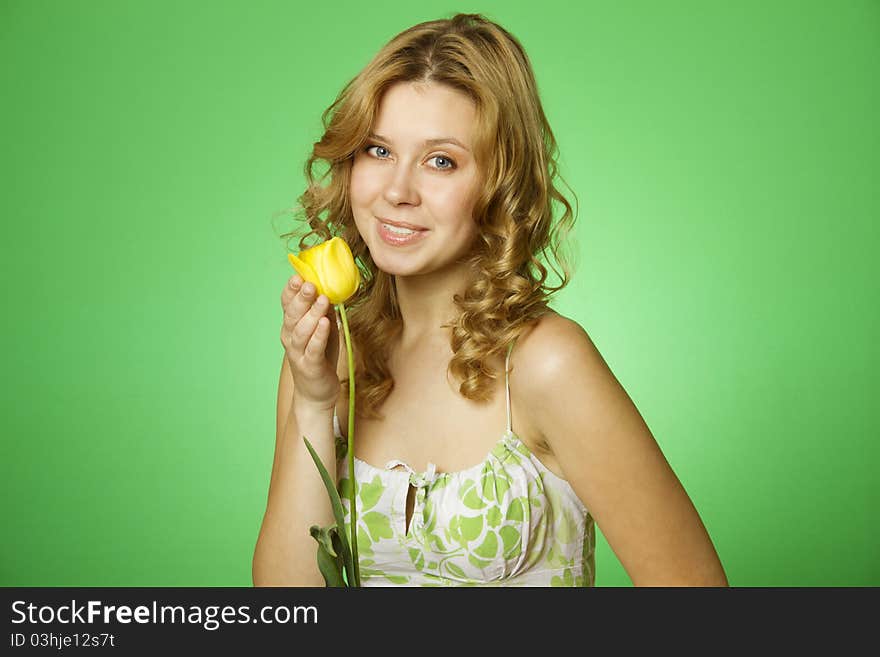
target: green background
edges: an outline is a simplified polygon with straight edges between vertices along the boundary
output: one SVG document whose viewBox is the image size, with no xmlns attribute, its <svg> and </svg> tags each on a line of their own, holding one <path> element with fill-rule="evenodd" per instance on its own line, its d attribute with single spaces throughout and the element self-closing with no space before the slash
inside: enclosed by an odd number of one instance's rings
<svg viewBox="0 0 880 657">
<path fill-rule="evenodd" d="M 279 234 L 290 226 L 282 215 L 303 190 L 302 162 L 320 133 L 320 113 L 386 41 L 409 25 L 463 11 L 483 13 L 520 37 L 533 62 L 543 102 L 561 149 L 561 172 L 578 197 L 578 269 L 554 308 L 583 324 L 634 401 L 697 507 L 734 586 L 880 585 L 878 502 L 878 247 L 880 136 L 880 3 L 872 0 L 831 2 L 488 2 L 360 3 L 229 2 L 1 1 L 0 12 L 4 322 L 0 584 L 22 586 L 248 586 L 273 456 L 277 379 L 282 356 L 280 291 L 292 272 Z M 597 586 L 628 586 L 630 581 L 600 532 L 597 548 Z"/>
</svg>

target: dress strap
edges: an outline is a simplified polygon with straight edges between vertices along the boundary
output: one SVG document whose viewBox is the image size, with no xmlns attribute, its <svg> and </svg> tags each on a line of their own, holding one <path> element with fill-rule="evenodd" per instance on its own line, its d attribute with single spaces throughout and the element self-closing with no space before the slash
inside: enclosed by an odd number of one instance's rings
<svg viewBox="0 0 880 657">
<path fill-rule="evenodd" d="M 335 436 L 339 438 L 343 437 L 340 426 L 335 407 L 334 406 L 333 420 L 333 424 L 334 432 Z"/>
<path fill-rule="evenodd" d="M 505 365 L 505 376 L 506 394 L 507 416 L 507 431 L 512 432 L 511 421 L 510 396 L 509 383 L 509 362 L 511 353 L 515 343 L 515 338 L 508 347 Z"/>
</svg>

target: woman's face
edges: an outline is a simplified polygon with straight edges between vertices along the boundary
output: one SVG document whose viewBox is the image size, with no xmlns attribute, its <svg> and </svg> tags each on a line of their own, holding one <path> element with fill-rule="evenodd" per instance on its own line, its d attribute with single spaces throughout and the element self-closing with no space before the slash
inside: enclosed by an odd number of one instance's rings
<svg viewBox="0 0 880 657">
<path fill-rule="evenodd" d="M 476 118 L 476 106 L 467 96 L 444 85 L 431 84 L 397 83 L 386 91 L 381 101 L 370 139 L 354 158 L 351 174 L 350 201 L 356 225 L 377 267 L 392 275 L 406 276 L 424 274 L 440 270 L 467 253 L 476 235 L 476 225 L 472 215 L 476 195 L 477 171 L 473 155 L 473 134 Z M 415 232 L 386 225 L 392 222 L 408 224 Z"/>
</svg>

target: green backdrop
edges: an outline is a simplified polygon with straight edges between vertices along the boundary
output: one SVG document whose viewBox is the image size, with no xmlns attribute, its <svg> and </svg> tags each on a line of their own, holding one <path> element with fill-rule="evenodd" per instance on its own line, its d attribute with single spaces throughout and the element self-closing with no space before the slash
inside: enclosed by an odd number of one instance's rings
<svg viewBox="0 0 880 657">
<path fill-rule="evenodd" d="M 273 456 L 277 378 L 281 360 L 279 294 L 291 271 L 276 218 L 303 191 L 303 159 L 320 133 L 320 113 L 387 39 L 412 24 L 462 11 L 482 12 L 520 37 L 532 60 L 547 113 L 560 145 L 562 174 L 578 196 L 578 269 L 554 307 L 583 325 L 635 402 L 706 523 L 733 586 L 878 585 L 878 347 L 878 165 L 880 161 L 880 3 L 873 0 L 830 2 L 540 2 L 449 2 L 315 3 L 307 11 L 295 2 L 1 1 L 0 5 L 4 346 L 0 584 L 31 586 L 248 586 Z M 600 532 L 597 548 L 597 585 L 629 586 L 628 578 Z"/>
</svg>

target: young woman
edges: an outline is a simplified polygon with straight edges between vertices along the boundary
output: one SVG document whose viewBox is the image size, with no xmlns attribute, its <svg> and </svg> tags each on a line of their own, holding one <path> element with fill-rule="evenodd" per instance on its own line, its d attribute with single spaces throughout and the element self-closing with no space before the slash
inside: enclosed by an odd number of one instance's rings
<svg viewBox="0 0 880 657">
<path fill-rule="evenodd" d="M 540 103 L 530 62 L 515 36 L 476 13 L 416 25 L 393 38 L 344 90 L 324 116 L 326 130 L 305 168 L 310 184 L 300 201 L 312 231 L 301 239 L 343 237 L 363 271 L 364 285 L 347 303 L 356 360 L 356 477 L 359 561 L 363 585 L 474 585 L 587 586 L 595 584 L 595 527 L 597 523 L 635 585 L 727 586 L 722 566 L 698 514 L 636 408 L 580 325 L 548 308 L 548 297 L 568 282 L 568 269 L 559 247 L 572 222 L 571 206 L 555 187 L 557 146 Z M 347 359 L 336 316 L 326 297 L 295 274 L 282 292 L 284 356 L 278 392 L 276 447 L 266 510 L 253 560 L 254 585 L 323 586 L 309 527 L 334 523 L 327 495 L 301 437 L 307 436 L 326 465 L 336 462 L 340 491 L 351 485 L 343 457 L 335 451 L 348 425 Z M 550 287 L 542 260 L 562 265 L 561 285 Z M 329 163 L 327 186 L 316 185 L 311 169 L 318 159 Z M 553 217 L 554 201 L 564 209 L 558 220 Z"/>
</svg>

